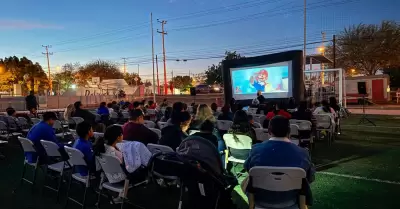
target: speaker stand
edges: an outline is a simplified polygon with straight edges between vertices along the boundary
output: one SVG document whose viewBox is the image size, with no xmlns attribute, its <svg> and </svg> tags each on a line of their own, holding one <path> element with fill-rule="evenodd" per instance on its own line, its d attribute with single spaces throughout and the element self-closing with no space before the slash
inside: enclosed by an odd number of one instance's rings
<svg viewBox="0 0 400 209">
<path fill-rule="evenodd" d="M 360 120 L 358 125 L 364 124 L 368 124 L 369 123 L 373 125 L 374 126 L 376 126 L 376 124 L 369 119 L 368 119 L 366 114 L 365 111 L 365 95 L 363 95 L 362 106 L 362 116 Z"/>
</svg>

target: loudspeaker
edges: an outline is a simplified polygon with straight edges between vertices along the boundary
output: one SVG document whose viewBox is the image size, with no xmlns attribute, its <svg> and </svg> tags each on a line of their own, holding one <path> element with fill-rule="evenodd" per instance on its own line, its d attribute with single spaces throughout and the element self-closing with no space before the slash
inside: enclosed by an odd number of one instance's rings
<svg viewBox="0 0 400 209">
<path fill-rule="evenodd" d="M 366 87 L 366 82 L 360 82 L 356 83 L 358 84 L 358 94 L 367 94 Z"/>
<path fill-rule="evenodd" d="M 190 95 L 192 96 L 196 96 L 196 88 L 195 87 L 191 87 L 190 90 Z"/>
</svg>

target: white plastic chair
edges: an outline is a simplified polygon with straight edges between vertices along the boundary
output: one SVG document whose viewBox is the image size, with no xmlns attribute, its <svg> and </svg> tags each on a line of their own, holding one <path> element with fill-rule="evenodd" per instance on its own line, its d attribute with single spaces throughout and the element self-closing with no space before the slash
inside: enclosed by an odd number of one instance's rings
<svg viewBox="0 0 400 209">
<path fill-rule="evenodd" d="M 291 167 L 252 167 L 249 172 L 249 178 L 251 178 L 252 185 L 247 185 L 254 188 L 267 191 L 274 192 L 284 192 L 296 190 L 300 190 L 302 187 L 302 179 L 306 178 L 306 173 L 303 169 L 299 168 Z M 258 201 L 255 197 L 263 198 L 258 196 L 260 195 L 255 196 L 254 194 L 249 193 L 249 208 L 261 209 L 272 208 L 284 208 L 292 206 L 298 204 L 299 208 L 300 209 L 306 208 L 305 201 L 305 196 L 301 196 L 299 192 L 299 202 L 297 198 L 291 202 L 280 203 L 276 204 L 272 203 L 266 203 L 263 201 Z"/>
<path fill-rule="evenodd" d="M 123 118 L 126 120 L 127 120 L 131 117 L 130 116 L 129 112 L 125 111 L 122 111 Z"/>
<path fill-rule="evenodd" d="M 255 128 L 262 128 L 262 125 L 258 122 L 254 122 L 253 125 Z"/>
<path fill-rule="evenodd" d="M 157 124 L 160 130 L 169 125 L 168 124 L 167 122 L 166 122 L 158 122 Z"/>
<path fill-rule="evenodd" d="M 121 198 L 122 198 L 121 209 L 123 208 L 125 202 L 129 202 L 127 200 L 127 196 L 129 189 L 133 187 L 130 184 L 129 179 L 125 178 L 123 184 L 114 184 L 105 181 L 105 175 L 102 175 L 102 176 L 99 188 L 100 190 L 98 197 L 97 207 L 100 208 L 100 202 L 103 190 L 105 189 L 114 192 L 118 193 Z M 114 156 L 107 155 L 103 153 L 100 157 L 96 157 L 97 161 L 99 162 L 102 169 L 105 174 L 114 175 L 112 174 L 123 173 L 124 175 L 124 171 L 122 169 L 119 159 Z M 137 186 L 147 182 L 148 181 L 144 181 L 134 185 L 133 186 Z"/>
<path fill-rule="evenodd" d="M 31 118 L 31 120 L 33 124 L 34 125 L 39 124 L 37 123 L 41 122 L 41 120 L 37 118 Z"/>
<path fill-rule="evenodd" d="M 57 189 L 52 187 L 44 185 L 46 189 L 47 188 L 57 192 L 57 201 L 59 201 L 59 196 L 62 182 L 64 175 L 66 169 L 70 169 L 71 167 L 68 161 L 64 161 L 56 163 L 48 165 L 47 165 L 45 173 L 47 177 L 47 169 L 51 170 L 55 172 L 59 173 L 60 176 Z M 40 140 L 40 142 L 44 148 L 45 152 L 48 157 L 61 157 L 61 153 L 59 151 L 59 146 L 55 143 L 50 141 Z"/>
<path fill-rule="evenodd" d="M 80 117 L 71 117 L 69 122 L 73 122 L 71 123 L 75 125 L 75 130 L 77 126 L 77 125 L 85 121 L 84 120 L 84 119 Z"/>
<path fill-rule="evenodd" d="M 163 145 L 149 143 L 147 146 L 147 147 L 152 154 L 158 153 L 160 152 L 164 153 L 168 153 L 175 152 L 171 147 Z"/>
<path fill-rule="evenodd" d="M 260 128 L 255 128 L 254 131 L 255 129 L 256 136 L 258 141 L 265 141 L 269 140 L 270 136 L 268 132 L 268 129 Z"/>
<path fill-rule="evenodd" d="M 160 139 L 161 137 L 161 130 L 154 128 L 148 128 L 157 134 Z"/>
<path fill-rule="evenodd" d="M 232 121 L 226 120 L 217 120 L 216 123 L 217 129 L 224 131 L 228 131 L 231 127 L 233 123 Z"/>
<path fill-rule="evenodd" d="M 189 135 L 192 135 L 201 131 L 197 130 L 189 130 Z"/>
<path fill-rule="evenodd" d="M 319 136 L 320 131 L 326 131 L 328 135 L 328 143 L 331 144 L 333 138 L 335 126 L 333 123 L 333 119 L 331 114 L 315 114 L 314 116 L 316 120 L 317 125 L 316 126 L 317 133 Z"/>
<path fill-rule="evenodd" d="M 300 140 L 304 141 L 308 141 L 312 142 L 311 129 L 312 131 L 312 123 L 310 121 L 304 120 L 299 120 L 291 119 L 290 122 L 290 124 L 294 124 L 298 126 L 298 131 L 310 131 L 310 138 L 304 138 Z"/>
<path fill-rule="evenodd" d="M 81 176 L 78 171 L 77 173 L 71 173 L 68 184 L 67 195 L 66 194 L 67 198 L 65 205 L 65 209 L 67 207 L 69 200 L 70 200 L 80 205 L 84 209 L 86 205 L 85 204 L 86 202 L 87 190 L 90 186 L 90 174 L 89 172 L 87 176 Z M 87 165 L 84 159 L 84 156 L 82 152 L 74 148 L 68 147 L 66 145 L 65 149 L 69 156 L 69 162 L 73 167 L 78 166 L 83 166 L 87 167 Z M 84 184 L 85 188 L 83 197 L 83 201 L 81 202 L 78 201 L 69 196 L 69 192 L 71 187 L 72 180 L 74 180 L 83 184 Z"/>
<path fill-rule="evenodd" d="M 38 170 L 39 156 L 37 156 L 34 163 L 29 163 L 27 159 L 25 157 L 24 164 L 20 184 L 21 186 L 24 181 L 29 183 L 32 184 L 32 192 L 33 190 L 36 182 L 37 170 Z M 20 142 L 22 146 L 24 153 L 36 153 L 36 149 L 35 149 L 32 141 L 26 138 L 21 137 L 17 137 Z M 25 178 L 26 167 L 29 166 L 30 166 L 34 168 L 34 172 L 33 174 L 32 181 L 29 180 Z"/>
<path fill-rule="evenodd" d="M 230 149 L 241 150 L 245 152 L 247 151 L 249 153 L 252 147 L 252 140 L 249 136 L 243 135 L 238 135 L 228 134 L 224 134 L 223 138 L 227 147 L 227 151 L 226 155 L 227 159 L 225 159 L 225 167 L 226 169 L 227 165 L 228 162 L 232 162 L 237 165 L 235 166 L 236 165 L 233 166 L 235 174 L 240 177 L 241 172 L 236 173 L 235 168 L 239 163 L 240 164 L 244 164 L 244 163 L 247 158 L 241 159 L 236 156 L 233 155 L 229 156 Z"/>
<path fill-rule="evenodd" d="M 256 114 L 258 108 L 248 108 L 247 113 L 252 115 Z"/>
<path fill-rule="evenodd" d="M 260 123 L 261 125 L 264 121 L 266 117 L 265 115 L 257 114 L 252 114 L 253 118 L 254 121 Z"/>
<path fill-rule="evenodd" d="M 144 126 L 146 126 L 148 128 L 155 128 L 156 126 L 156 125 L 153 121 L 147 120 L 144 121 Z"/>
<path fill-rule="evenodd" d="M 299 133 L 299 126 L 295 124 L 290 124 L 290 141 L 295 144 L 298 145 L 299 145 L 299 141 L 298 137 Z"/>
</svg>

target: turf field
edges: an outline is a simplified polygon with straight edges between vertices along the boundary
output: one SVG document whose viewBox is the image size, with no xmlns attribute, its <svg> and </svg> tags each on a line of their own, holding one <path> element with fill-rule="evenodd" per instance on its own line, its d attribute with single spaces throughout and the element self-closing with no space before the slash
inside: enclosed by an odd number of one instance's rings
<svg viewBox="0 0 400 209">
<path fill-rule="evenodd" d="M 312 155 L 313 160 L 317 167 L 316 181 L 311 185 L 315 204 L 310 208 L 321 209 L 372 209 L 381 208 L 390 209 L 399 208 L 396 198 L 400 197 L 400 117 L 392 116 L 369 116 L 378 125 L 374 127 L 368 124 L 358 125 L 361 116 L 354 115 L 342 122 L 342 133 L 330 147 L 323 141 L 317 143 Z M 0 208 L 50 208 L 54 209 L 63 208 L 64 197 L 60 198 L 62 203 L 56 204 L 55 193 L 46 190 L 42 198 L 39 185 L 31 194 L 31 185 L 25 184 L 17 191 L 16 195 L 12 195 L 12 190 L 18 182 L 21 173 L 22 153 L 17 146 L 9 145 L 0 149 L 8 158 L 0 162 Z M 130 195 L 130 199 L 136 204 L 146 208 L 159 208 L 168 209 L 177 208 L 178 192 L 174 190 L 160 189 L 154 186 L 150 185 L 145 187 L 134 189 Z M 238 208 L 248 208 L 245 197 L 238 186 L 233 195 L 234 202 Z M 81 196 L 83 190 L 78 186 L 74 186 L 72 193 Z M 67 208 L 80 208 L 72 203 Z M 95 196 L 89 197 L 89 202 L 94 202 Z M 101 208 L 114 208 L 106 204 Z M 38 178 L 42 180 L 42 175 Z"/>
</svg>

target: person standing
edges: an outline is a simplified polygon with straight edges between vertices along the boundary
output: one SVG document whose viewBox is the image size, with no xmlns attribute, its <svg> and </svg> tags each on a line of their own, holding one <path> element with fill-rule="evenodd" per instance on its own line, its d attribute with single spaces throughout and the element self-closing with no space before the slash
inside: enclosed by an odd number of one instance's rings
<svg viewBox="0 0 400 209">
<path fill-rule="evenodd" d="M 25 98 L 26 104 L 26 108 L 32 113 L 37 111 L 35 110 L 37 110 L 39 106 L 35 95 L 34 96 L 34 91 L 30 91 L 30 94 Z"/>
</svg>

